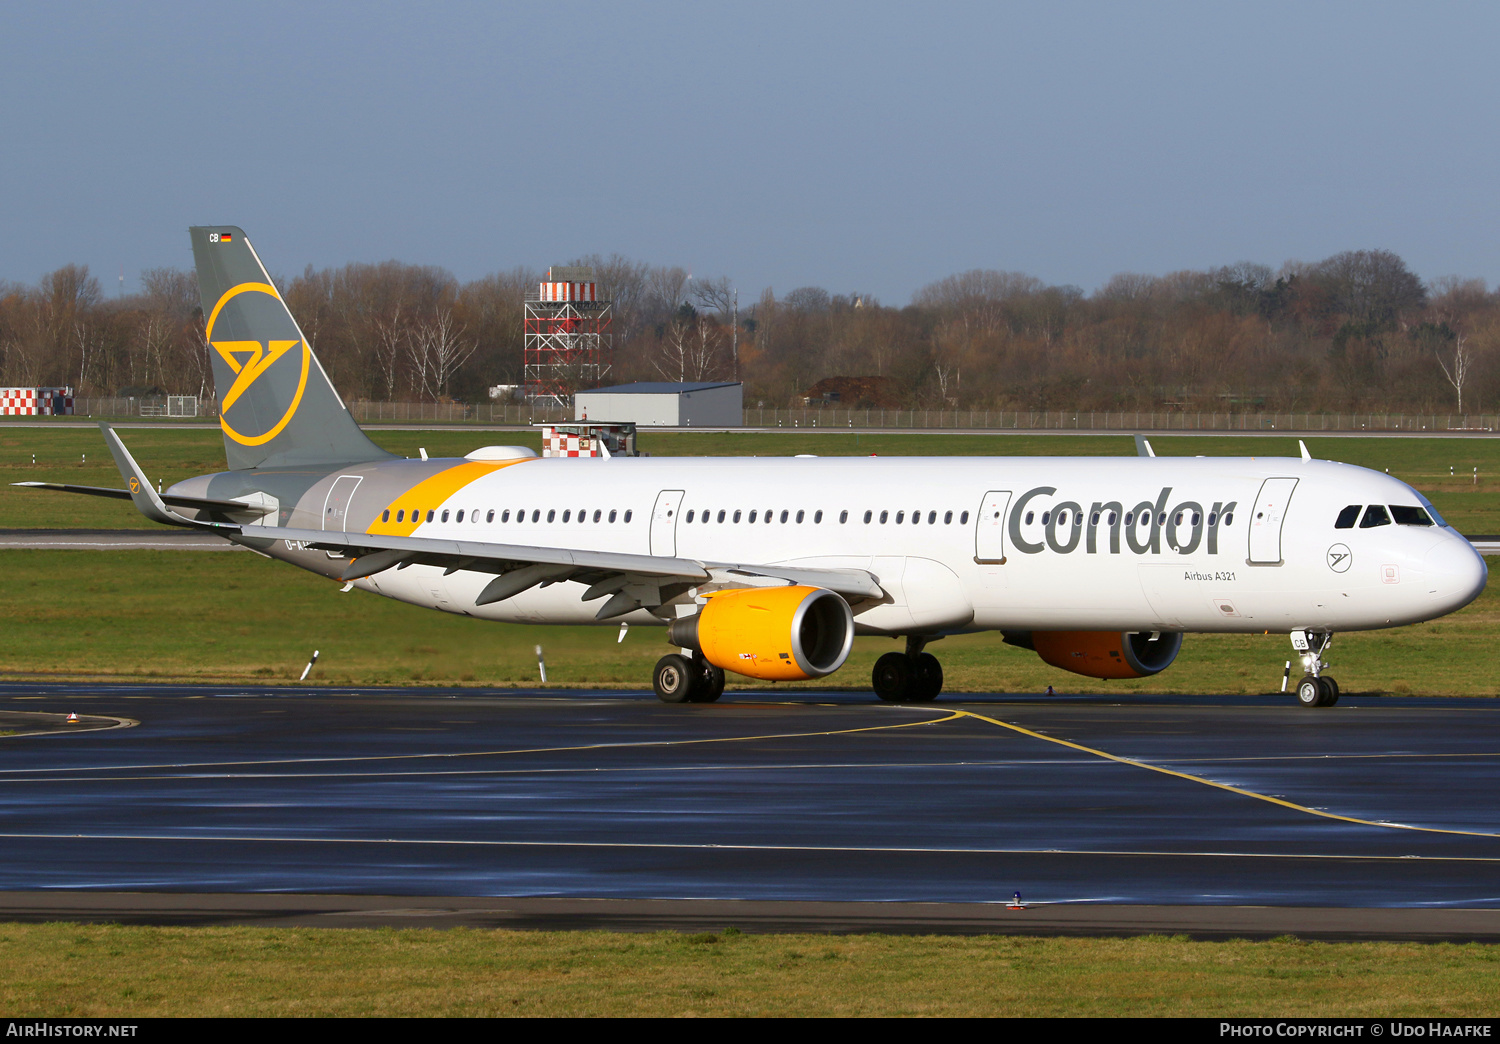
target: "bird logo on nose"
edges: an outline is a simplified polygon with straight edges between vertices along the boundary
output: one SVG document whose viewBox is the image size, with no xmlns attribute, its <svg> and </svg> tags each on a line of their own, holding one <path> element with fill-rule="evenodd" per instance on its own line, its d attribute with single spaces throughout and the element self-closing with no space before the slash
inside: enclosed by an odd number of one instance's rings
<svg viewBox="0 0 1500 1044">
<path fill-rule="evenodd" d="M 1332 571 L 1340 573 L 1347 571 L 1352 563 L 1352 553 L 1346 544 L 1338 543 L 1329 548 L 1326 554 L 1326 560 L 1329 567 Z"/>
</svg>

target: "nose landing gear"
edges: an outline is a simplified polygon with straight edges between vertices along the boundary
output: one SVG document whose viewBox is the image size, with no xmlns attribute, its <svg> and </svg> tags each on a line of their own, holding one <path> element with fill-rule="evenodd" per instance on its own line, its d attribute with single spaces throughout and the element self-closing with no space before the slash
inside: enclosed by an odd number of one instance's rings
<svg viewBox="0 0 1500 1044">
<path fill-rule="evenodd" d="M 1301 654 L 1301 660 L 1306 674 L 1297 685 L 1296 696 L 1299 704 L 1305 707 L 1323 707 L 1335 705 L 1338 700 L 1340 692 L 1337 682 L 1330 676 L 1322 673 L 1329 666 L 1321 657 L 1331 644 L 1333 633 L 1298 630 L 1291 632 L 1292 645 Z"/>
</svg>

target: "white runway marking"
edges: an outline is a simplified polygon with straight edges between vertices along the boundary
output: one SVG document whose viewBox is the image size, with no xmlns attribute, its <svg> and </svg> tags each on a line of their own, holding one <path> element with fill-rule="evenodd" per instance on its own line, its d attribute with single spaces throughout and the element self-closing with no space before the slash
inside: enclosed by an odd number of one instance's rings
<svg viewBox="0 0 1500 1044">
<path fill-rule="evenodd" d="M 1395 862 L 1416 860 L 1431 863 L 1500 864 L 1500 857 L 1254 852 L 1170 850 L 1047 849 L 951 846 L 867 846 L 601 841 L 565 840 L 471 839 L 371 837 L 325 837 L 284 835 L 77 833 L 2 832 L 0 839 L 17 840 L 143 841 L 198 844 L 205 842 L 283 844 L 459 846 L 501 848 L 592 848 L 630 850 L 707 850 L 828 853 L 1045 856 L 1255 859 L 1294 861 Z"/>
</svg>

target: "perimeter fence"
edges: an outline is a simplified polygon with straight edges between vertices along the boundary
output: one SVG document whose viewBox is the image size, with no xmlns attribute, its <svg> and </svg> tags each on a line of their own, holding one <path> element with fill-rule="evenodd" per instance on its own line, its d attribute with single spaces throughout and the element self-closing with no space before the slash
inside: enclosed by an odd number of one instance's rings
<svg viewBox="0 0 1500 1044">
<path fill-rule="evenodd" d="M 779 429 L 1040 431 L 1169 432 L 1215 431 L 1296 432 L 1492 432 L 1500 429 L 1500 414 L 1455 414 L 1267 412 L 1020 410 L 851 410 L 826 407 L 797 409 L 753 407 L 743 410 L 743 425 L 750 428 Z M 347 406 L 360 424 L 438 424 L 524 427 L 535 423 L 568 423 L 574 420 L 571 408 L 513 403 L 509 404 L 419 403 L 352 401 Z M 153 416 L 165 401 L 115 398 L 75 398 L 75 415 L 102 419 Z M 198 420 L 217 418 L 216 403 L 200 400 L 197 405 Z"/>
</svg>

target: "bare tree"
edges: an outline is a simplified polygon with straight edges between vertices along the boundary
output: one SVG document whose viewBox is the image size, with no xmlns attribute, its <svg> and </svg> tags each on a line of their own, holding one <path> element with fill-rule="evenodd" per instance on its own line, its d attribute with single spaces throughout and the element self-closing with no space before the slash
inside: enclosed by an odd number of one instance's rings
<svg viewBox="0 0 1500 1044">
<path fill-rule="evenodd" d="M 386 400 L 394 400 L 398 366 L 402 355 L 402 349 L 408 342 L 411 333 L 403 321 L 401 303 L 397 301 L 388 315 L 378 315 L 373 319 L 374 333 L 372 350 L 377 362 Z"/>
<path fill-rule="evenodd" d="M 436 400 L 447 397 L 450 383 L 458 369 L 474 354 L 478 347 L 477 342 L 466 338 L 466 328 L 455 322 L 451 308 L 443 308 L 414 325 L 407 340 L 408 352 L 414 366 L 422 393 L 432 395 Z"/>
<path fill-rule="evenodd" d="M 1472 356 L 1469 340 L 1464 334 L 1460 333 L 1453 338 L 1453 356 L 1451 366 L 1439 351 L 1434 354 L 1445 376 L 1456 392 L 1458 413 L 1462 416 L 1464 409 L 1464 387 L 1469 378 Z"/>
<path fill-rule="evenodd" d="M 680 267 L 659 267 L 651 269 L 646 281 L 646 297 L 652 309 L 660 313 L 675 314 L 686 301 L 688 294 L 687 284 L 690 278 L 689 274 Z"/>
<path fill-rule="evenodd" d="M 699 309 L 716 312 L 725 322 L 729 319 L 734 299 L 734 289 L 728 277 L 705 280 L 694 279 L 691 294 Z"/>
<path fill-rule="evenodd" d="M 1311 267 L 1310 275 L 1326 286 L 1338 310 L 1358 322 L 1384 324 L 1393 323 L 1403 311 L 1419 308 L 1426 303 L 1426 292 L 1419 278 L 1410 271 L 1398 255 L 1385 250 L 1341 252 Z"/>
<path fill-rule="evenodd" d="M 726 337 L 722 326 L 703 314 L 689 314 L 684 309 L 664 330 L 660 346 L 651 363 L 659 375 L 670 381 L 693 382 L 713 380 L 722 377 L 723 357 Z"/>
</svg>

